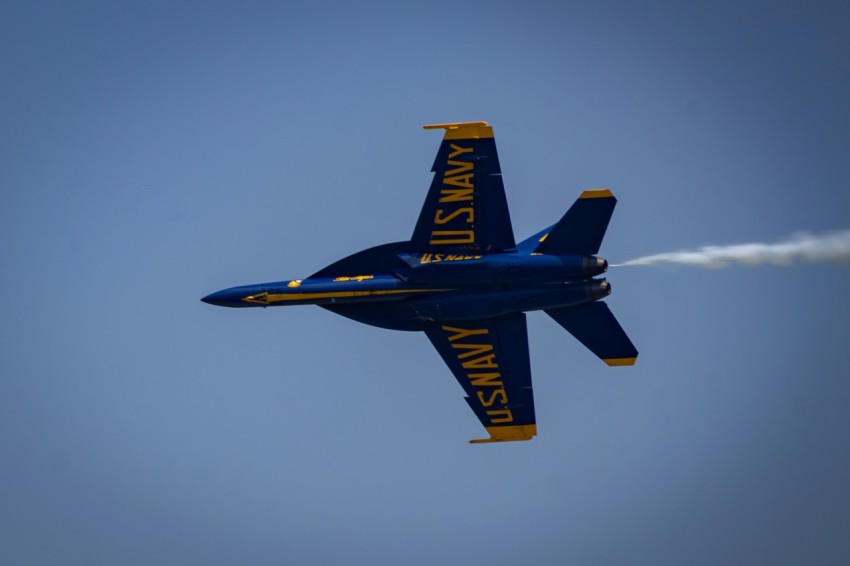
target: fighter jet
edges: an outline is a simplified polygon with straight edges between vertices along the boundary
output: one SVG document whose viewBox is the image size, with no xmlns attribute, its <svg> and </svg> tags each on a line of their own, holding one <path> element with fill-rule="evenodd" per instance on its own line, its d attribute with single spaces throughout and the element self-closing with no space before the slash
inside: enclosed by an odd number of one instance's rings
<svg viewBox="0 0 850 566">
<path fill-rule="evenodd" d="M 609 189 L 586 190 L 558 222 L 521 242 L 515 242 L 492 128 L 485 121 L 426 125 L 424 129 L 444 129 L 444 136 L 432 169 L 434 177 L 411 238 L 366 249 L 333 263 L 306 278 L 233 287 L 204 296 L 202 302 L 226 307 L 262 307 L 313 304 L 359 322 L 386 329 L 424 332 L 464 390 L 468 404 L 490 436 L 469 442 L 473 443 L 529 440 L 537 435 L 525 312 L 542 310 L 609 366 L 632 366 L 639 354 L 605 303 L 598 301 L 611 293 L 611 284 L 599 276 L 607 271 L 608 262 L 597 255 L 617 200 Z"/>
</svg>

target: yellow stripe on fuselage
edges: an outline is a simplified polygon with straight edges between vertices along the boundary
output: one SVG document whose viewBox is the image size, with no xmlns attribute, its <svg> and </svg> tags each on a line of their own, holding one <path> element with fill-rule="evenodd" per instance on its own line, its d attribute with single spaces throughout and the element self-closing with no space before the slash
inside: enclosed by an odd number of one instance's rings
<svg viewBox="0 0 850 566">
<path fill-rule="evenodd" d="M 302 293 L 270 294 L 266 296 L 267 303 L 294 301 L 360 297 L 374 296 L 382 296 L 412 293 L 435 292 L 440 292 L 451 291 L 454 289 L 391 289 L 389 290 L 345 291 Z"/>
</svg>

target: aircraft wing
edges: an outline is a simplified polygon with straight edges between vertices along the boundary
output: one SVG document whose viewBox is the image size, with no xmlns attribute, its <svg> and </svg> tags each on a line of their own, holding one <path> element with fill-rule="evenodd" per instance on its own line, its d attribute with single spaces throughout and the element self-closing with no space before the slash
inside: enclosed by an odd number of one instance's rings
<svg viewBox="0 0 850 566">
<path fill-rule="evenodd" d="M 425 129 L 445 129 L 445 133 L 432 169 L 434 177 L 410 242 L 418 251 L 439 253 L 459 249 L 494 252 L 514 248 L 515 244 L 492 128 L 485 122 L 425 125 Z"/>
<path fill-rule="evenodd" d="M 471 443 L 528 440 L 536 435 L 536 426 L 530 368 L 526 321 L 524 313 L 517 313 L 493 319 L 430 324 L 425 332 L 466 393 L 466 401 L 489 433 L 490 438 L 471 440 Z"/>
</svg>

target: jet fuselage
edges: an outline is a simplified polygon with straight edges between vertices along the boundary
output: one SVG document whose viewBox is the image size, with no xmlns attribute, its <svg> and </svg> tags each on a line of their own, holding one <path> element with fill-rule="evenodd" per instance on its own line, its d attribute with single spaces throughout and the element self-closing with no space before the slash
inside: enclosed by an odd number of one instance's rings
<svg viewBox="0 0 850 566">
<path fill-rule="evenodd" d="M 595 256 L 502 253 L 487 255 L 426 254 L 402 254 L 398 256 L 408 268 L 392 273 L 358 273 L 330 278 L 312 277 L 305 280 L 281 281 L 234 287 L 211 294 L 202 299 L 205 303 L 230 307 L 261 307 L 312 304 L 317 305 L 336 305 L 368 303 L 379 309 L 374 303 L 404 303 L 404 308 L 385 309 L 380 321 L 368 323 L 382 327 L 415 329 L 414 321 L 453 320 L 496 317 L 511 313 L 552 309 L 592 302 L 610 294 L 610 285 L 603 279 L 591 279 L 607 270 L 607 261 Z"/>
</svg>

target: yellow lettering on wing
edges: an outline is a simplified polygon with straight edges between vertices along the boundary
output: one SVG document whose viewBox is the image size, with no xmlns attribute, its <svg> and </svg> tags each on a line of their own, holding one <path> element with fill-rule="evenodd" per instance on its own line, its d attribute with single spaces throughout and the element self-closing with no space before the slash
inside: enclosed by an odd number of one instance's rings
<svg viewBox="0 0 850 566">
<path fill-rule="evenodd" d="M 463 359 L 477 355 L 484 354 L 493 350 L 493 346 L 490 344 L 452 344 L 453 349 L 467 349 L 471 351 L 461 353 L 457 355 L 458 359 Z"/>
<path fill-rule="evenodd" d="M 495 354 L 489 354 L 491 355 L 482 356 L 478 358 L 468 361 L 462 363 L 462 367 L 466 369 L 475 369 L 498 368 L 498 364 L 494 362 Z"/>
<path fill-rule="evenodd" d="M 460 155 L 465 153 L 469 153 L 473 151 L 473 148 L 464 148 L 457 145 L 451 142 L 450 146 L 453 151 L 448 156 L 449 159 L 452 159 Z"/>
<path fill-rule="evenodd" d="M 451 202 L 472 201 L 473 197 L 473 187 L 461 189 L 442 188 L 440 194 L 441 196 L 438 202 L 442 203 L 447 202 Z"/>
<path fill-rule="evenodd" d="M 485 335 L 489 333 L 489 329 L 485 329 L 487 328 L 470 330 L 447 326 L 443 325 L 442 329 L 448 332 L 455 333 L 447 338 L 451 342 L 469 337 L 475 335 Z"/>
<path fill-rule="evenodd" d="M 501 398 L 500 404 L 507 404 L 507 397 L 506 393 L 504 389 L 496 389 L 498 390 L 491 391 L 489 396 L 486 400 L 483 393 L 485 392 L 479 391 L 476 394 L 483 407 L 490 407 L 496 402 L 496 398 L 499 397 Z"/>
<path fill-rule="evenodd" d="M 433 223 L 441 225 L 449 222 L 462 214 L 466 214 L 467 216 L 466 223 L 471 224 L 474 219 L 474 209 L 470 207 L 465 207 L 463 208 L 459 208 L 444 216 L 444 209 L 437 209 Z"/>
<path fill-rule="evenodd" d="M 490 410 L 485 413 L 490 417 L 491 423 L 495 424 L 508 423 L 513 422 L 513 418 L 512 413 L 510 409 L 501 409 L 497 410 Z M 500 418 L 496 418 L 497 415 Z"/>
<path fill-rule="evenodd" d="M 459 156 L 474 153 L 474 146 L 466 147 L 451 143 L 449 154 L 442 173 L 442 185 L 440 189 L 438 202 L 444 206 L 436 210 L 433 223 L 435 227 L 445 227 L 445 230 L 432 230 L 429 245 L 465 245 L 476 244 L 476 236 L 474 222 L 475 217 L 473 202 L 475 192 L 474 179 L 475 160 L 468 157 L 464 160 L 454 159 Z"/>
<path fill-rule="evenodd" d="M 489 387 L 502 386 L 503 382 L 497 378 L 501 378 L 501 373 L 497 372 L 493 372 L 491 373 L 470 373 L 466 375 L 470 380 L 472 385 L 476 387 L 483 387 L 487 386 Z"/>
<path fill-rule="evenodd" d="M 462 244 L 470 244 L 475 242 L 475 234 L 474 230 L 435 230 L 431 232 L 431 239 L 428 244 L 435 245 Z"/>
<path fill-rule="evenodd" d="M 499 369 L 493 345 L 485 336 L 489 335 L 489 328 L 478 328 L 470 329 L 443 325 L 441 328 L 448 333 L 448 340 L 464 370 Z M 466 376 L 471 386 L 477 389 L 474 396 L 483 408 L 508 405 L 508 395 L 504 386 L 501 372 L 497 371 L 482 372 L 478 371 L 466 371 Z M 513 422 L 513 416 L 510 409 L 489 409 L 486 414 L 491 424 L 501 424 Z M 477 338 L 474 343 L 465 341 L 473 336 Z"/>
<path fill-rule="evenodd" d="M 468 174 L 466 175 L 461 175 L 450 177 L 444 177 L 443 182 L 445 184 L 464 188 L 473 189 L 474 187 L 471 181 L 475 174 Z"/>
<path fill-rule="evenodd" d="M 444 173 L 444 177 L 458 175 L 465 172 L 473 170 L 474 166 L 473 162 L 461 161 L 449 159 L 447 162 L 448 165 L 452 165 L 457 168 L 451 170 Z"/>
</svg>

